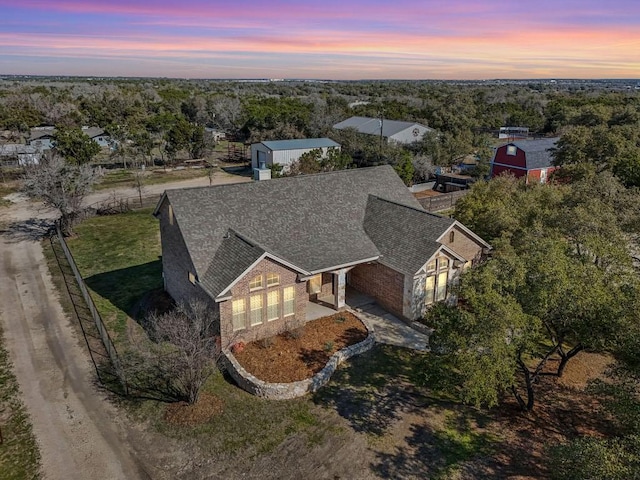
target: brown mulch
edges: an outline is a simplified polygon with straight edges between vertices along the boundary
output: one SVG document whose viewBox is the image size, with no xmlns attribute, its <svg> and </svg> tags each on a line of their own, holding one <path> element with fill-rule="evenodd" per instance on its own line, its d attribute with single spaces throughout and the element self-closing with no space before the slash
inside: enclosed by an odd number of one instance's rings
<svg viewBox="0 0 640 480">
<path fill-rule="evenodd" d="M 303 380 L 312 376 L 324 367 L 332 354 L 345 347 L 363 341 L 367 336 L 368 332 L 360 320 L 350 312 L 340 312 L 331 316 L 318 319 L 310 322 L 293 334 L 288 332 L 266 339 L 246 344 L 243 350 L 234 354 L 239 363 L 250 373 L 264 381 L 278 383 L 287 383 Z"/>
<path fill-rule="evenodd" d="M 178 402 L 167 405 L 164 416 L 166 422 L 170 424 L 191 426 L 201 424 L 222 413 L 224 404 L 223 401 L 216 396 L 208 393 L 201 393 L 197 401 L 193 406 L 185 402 Z"/>
</svg>

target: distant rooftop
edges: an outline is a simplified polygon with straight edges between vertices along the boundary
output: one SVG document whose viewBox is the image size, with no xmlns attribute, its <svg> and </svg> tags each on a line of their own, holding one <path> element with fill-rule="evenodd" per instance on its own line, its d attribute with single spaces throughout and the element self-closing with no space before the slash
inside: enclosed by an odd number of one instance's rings
<svg viewBox="0 0 640 480">
<path fill-rule="evenodd" d="M 260 142 L 271 150 L 275 151 L 284 150 L 293 150 L 310 149 L 330 147 L 340 147 L 340 144 L 328 138 L 313 138 L 309 139 L 302 139 L 284 140 L 266 141 Z"/>
</svg>

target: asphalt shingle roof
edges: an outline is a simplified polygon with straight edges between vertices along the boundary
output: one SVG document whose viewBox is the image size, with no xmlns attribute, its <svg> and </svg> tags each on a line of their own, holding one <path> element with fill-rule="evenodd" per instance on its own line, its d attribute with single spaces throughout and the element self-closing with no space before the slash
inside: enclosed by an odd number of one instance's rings
<svg viewBox="0 0 640 480">
<path fill-rule="evenodd" d="M 312 138 L 310 139 L 277 140 L 275 141 L 263 141 L 261 143 L 271 150 L 275 151 L 286 150 L 311 149 L 329 147 L 340 147 L 340 144 L 328 138 Z"/>
<path fill-rule="evenodd" d="M 194 188 L 168 190 L 164 193 L 171 205 L 201 283 L 213 296 L 217 296 L 266 251 L 308 273 L 377 258 L 382 254 L 388 265 L 408 273 L 415 273 L 437 248 L 434 241 L 454 222 L 425 212 L 391 167 L 387 165 L 375 167 L 269 180 L 257 182 Z"/>
<path fill-rule="evenodd" d="M 354 116 L 347 119 L 334 125 L 333 128 L 337 129 L 354 128 L 359 132 L 365 134 L 380 135 L 380 119 L 376 118 Z M 384 137 L 389 137 L 407 129 L 421 124 L 414 122 L 399 121 L 384 119 L 382 126 L 382 133 Z M 431 130 L 428 126 L 424 128 Z"/>
<path fill-rule="evenodd" d="M 553 158 L 551 154 L 551 149 L 555 148 L 557 142 L 559 138 L 548 138 L 513 142 L 511 143 L 526 153 L 526 169 L 535 169 L 544 168 L 552 166 Z"/>
<path fill-rule="evenodd" d="M 424 264 L 442 245 L 436 240 L 456 222 L 452 219 L 443 217 L 412 207 L 397 204 L 375 196 L 371 195 L 367 204 L 364 226 L 366 232 L 376 245 L 382 254 L 380 262 L 396 270 L 409 275 L 415 274 Z"/>
</svg>

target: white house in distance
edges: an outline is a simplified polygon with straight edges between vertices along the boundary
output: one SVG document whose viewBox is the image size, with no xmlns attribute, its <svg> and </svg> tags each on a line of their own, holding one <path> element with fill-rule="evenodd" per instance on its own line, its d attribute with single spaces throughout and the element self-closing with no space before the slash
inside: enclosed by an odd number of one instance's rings
<svg viewBox="0 0 640 480">
<path fill-rule="evenodd" d="M 54 143 L 55 127 L 51 126 L 46 126 L 44 127 L 36 127 L 31 129 L 30 137 L 27 142 L 31 146 L 35 147 L 41 151 L 48 150 L 54 148 Z M 96 127 L 92 127 L 82 126 L 82 132 L 97 143 L 101 147 L 110 147 L 112 142 L 110 137 L 102 128 Z"/>
<path fill-rule="evenodd" d="M 336 142 L 328 138 L 314 138 L 310 139 L 304 139 L 265 141 L 251 145 L 251 161 L 253 169 L 260 168 L 268 168 L 275 164 L 282 165 L 285 170 L 294 162 L 298 160 L 304 153 L 318 149 L 322 150 L 323 158 L 332 149 L 340 150 L 341 146 Z"/>
<path fill-rule="evenodd" d="M 350 128 L 357 130 L 359 133 L 380 136 L 381 132 L 383 137 L 389 142 L 393 142 L 403 144 L 409 144 L 421 140 L 425 134 L 434 131 L 429 127 L 425 126 L 418 123 L 367 117 L 362 117 L 354 116 L 334 125 L 333 128 L 340 130 Z"/>
</svg>

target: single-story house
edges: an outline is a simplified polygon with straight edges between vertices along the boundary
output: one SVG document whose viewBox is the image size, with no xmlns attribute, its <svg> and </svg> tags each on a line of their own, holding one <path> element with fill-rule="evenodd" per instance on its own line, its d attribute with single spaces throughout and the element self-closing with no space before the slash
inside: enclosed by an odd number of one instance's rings
<svg viewBox="0 0 640 480">
<path fill-rule="evenodd" d="M 51 126 L 45 127 L 36 127 L 31 129 L 30 137 L 27 142 L 28 144 L 37 148 L 42 151 L 51 149 L 55 147 L 55 143 L 54 139 L 55 133 L 55 127 Z M 82 132 L 97 143 L 101 147 L 111 147 L 112 143 L 110 136 L 101 128 L 97 127 L 92 127 L 82 126 Z"/>
<path fill-rule="evenodd" d="M 251 156 L 252 168 L 261 168 L 261 164 L 268 168 L 275 164 L 282 165 L 285 170 L 294 162 L 298 160 L 303 154 L 317 149 L 321 150 L 323 157 L 326 156 L 329 150 L 334 149 L 340 150 L 341 146 L 336 142 L 328 138 L 313 138 L 309 139 L 300 139 L 269 141 L 265 141 L 251 145 Z"/>
<path fill-rule="evenodd" d="M 5 144 L 0 144 L 0 165 L 23 166 L 39 164 L 42 154 L 40 150 L 33 146 L 21 144 L 9 143 Z"/>
<path fill-rule="evenodd" d="M 27 144 L 36 148 L 41 151 L 53 149 L 54 145 L 54 139 L 55 127 L 38 127 L 32 128 L 30 132 L 30 136 L 27 140 Z"/>
<path fill-rule="evenodd" d="M 354 116 L 334 125 L 333 128 L 340 130 L 351 128 L 362 134 L 374 135 L 380 136 L 382 130 L 382 137 L 388 141 L 403 144 L 410 144 L 414 142 L 422 140 L 425 134 L 433 131 L 433 129 L 415 122 L 400 121 L 377 118 L 363 117 Z"/>
<path fill-rule="evenodd" d="M 261 339 L 305 324 L 308 302 L 321 302 L 339 310 L 345 307 L 347 286 L 372 297 L 391 313 L 409 321 L 422 316 L 428 306 L 447 297 L 449 287 L 460 271 L 478 261 L 490 245 L 455 220 L 426 212 L 389 165 L 277 179 L 267 181 L 194 188 L 166 190 L 154 211 L 160 226 L 164 287 L 174 300 L 185 302 L 195 299 L 205 302 L 214 310 L 223 346 L 233 342 Z"/>
<path fill-rule="evenodd" d="M 491 161 L 490 170 L 490 177 L 493 178 L 502 174 L 509 173 L 518 178 L 524 177 L 527 183 L 546 183 L 549 176 L 557 167 L 553 166 L 553 161 L 552 152 L 556 145 L 558 138 L 551 138 L 528 140 L 508 143 L 497 148 Z"/>
</svg>

